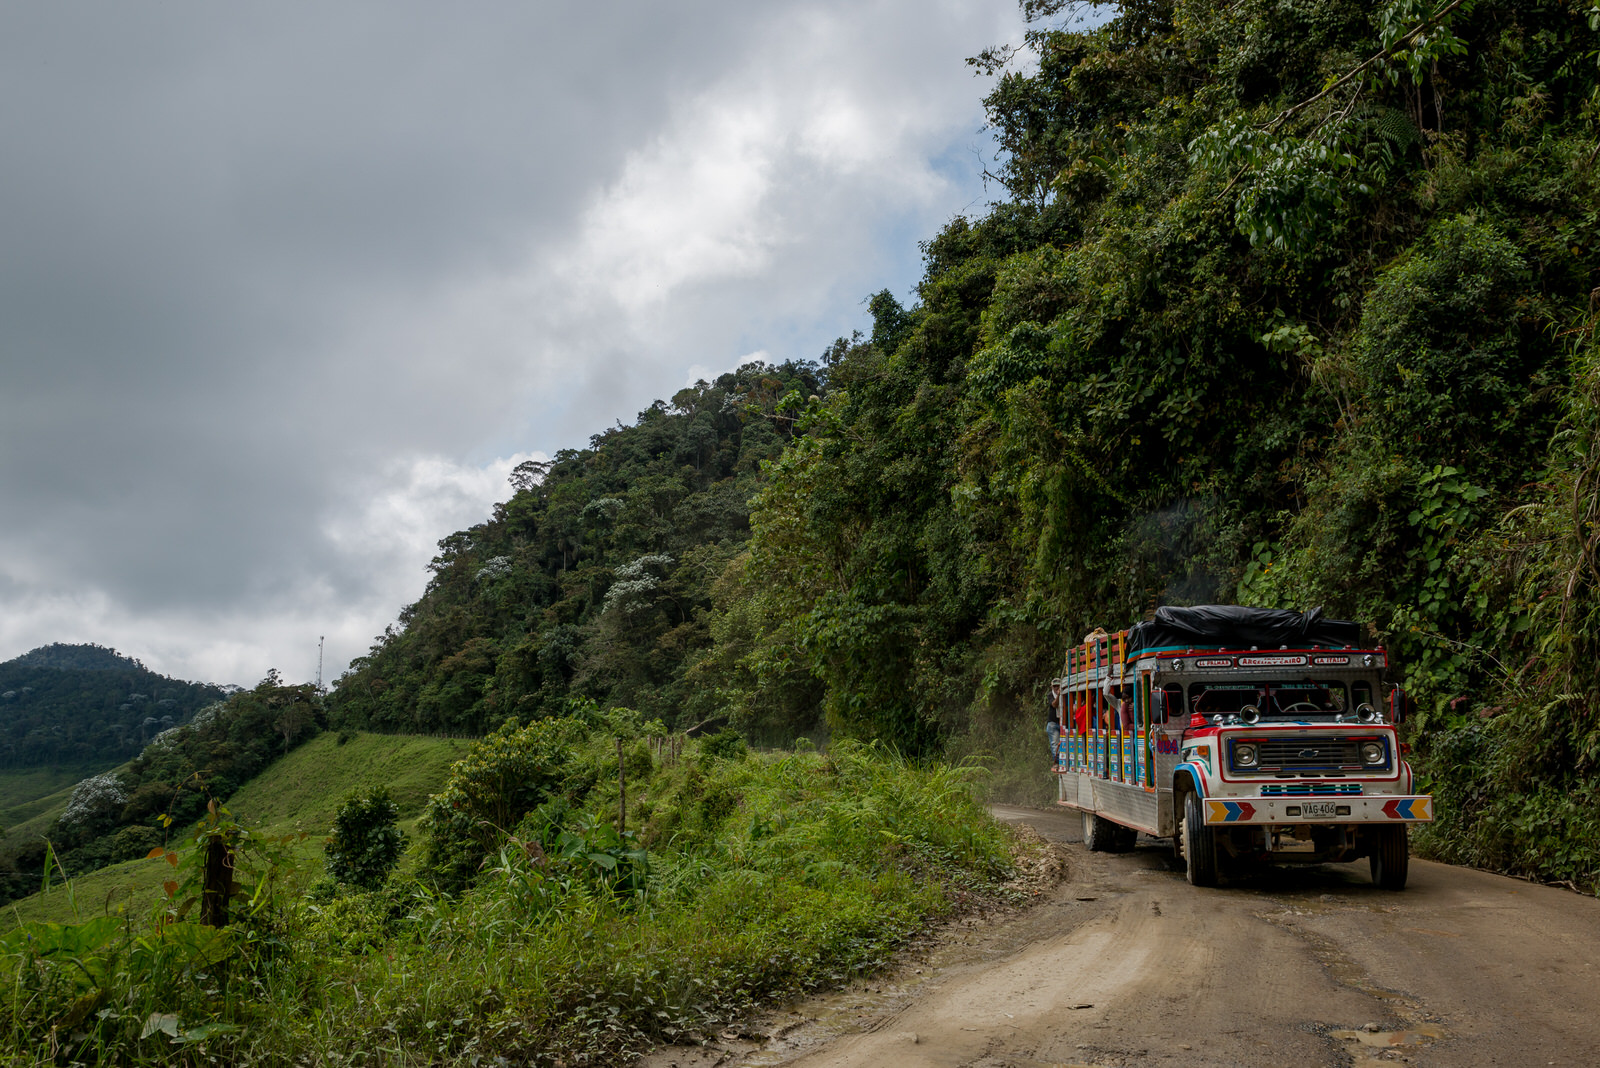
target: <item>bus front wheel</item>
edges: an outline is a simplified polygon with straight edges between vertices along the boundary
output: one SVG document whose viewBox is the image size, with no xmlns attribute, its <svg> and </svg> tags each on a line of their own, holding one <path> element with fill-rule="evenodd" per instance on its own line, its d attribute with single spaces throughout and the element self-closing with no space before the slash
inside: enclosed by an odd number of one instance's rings
<svg viewBox="0 0 1600 1068">
<path fill-rule="evenodd" d="M 1401 825 L 1374 827 L 1375 840 L 1369 857 L 1372 882 L 1383 889 L 1396 891 L 1404 889 L 1407 880 L 1409 853 L 1407 826 Z"/>
<path fill-rule="evenodd" d="M 1185 795 L 1183 819 L 1180 831 L 1182 852 L 1185 863 L 1187 879 L 1193 885 L 1201 887 L 1215 887 L 1218 881 L 1218 867 L 1216 843 L 1213 830 L 1204 823 L 1201 801 L 1196 792 L 1190 792 Z"/>
</svg>

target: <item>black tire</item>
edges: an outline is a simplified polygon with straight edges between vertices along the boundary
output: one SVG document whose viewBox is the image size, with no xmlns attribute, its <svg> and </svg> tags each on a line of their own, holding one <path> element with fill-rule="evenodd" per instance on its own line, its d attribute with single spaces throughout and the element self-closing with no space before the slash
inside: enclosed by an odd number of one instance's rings
<svg viewBox="0 0 1600 1068">
<path fill-rule="evenodd" d="M 1216 843 L 1213 830 L 1204 824 L 1200 798 L 1195 792 L 1185 794 L 1183 822 L 1180 831 L 1187 878 L 1192 885 L 1199 887 L 1215 887 L 1218 882 L 1218 867 Z"/>
<path fill-rule="evenodd" d="M 1393 891 L 1403 890 L 1407 882 L 1409 853 L 1408 830 L 1404 824 L 1374 828 L 1374 843 L 1369 858 L 1372 882 L 1383 889 Z"/>
<path fill-rule="evenodd" d="M 1131 852 L 1136 846 L 1138 831 L 1133 828 L 1116 825 L 1111 852 L 1120 853 Z"/>
<path fill-rule="evenodd" d="M 1117 833 L 1120 829 L 1117 825 L 1099 815 L 1086 811 L 1082 811 L 1083 829 L 1083 839 L 1086 846 L 1091 852 L 1116 852 Z"/>
</svg>

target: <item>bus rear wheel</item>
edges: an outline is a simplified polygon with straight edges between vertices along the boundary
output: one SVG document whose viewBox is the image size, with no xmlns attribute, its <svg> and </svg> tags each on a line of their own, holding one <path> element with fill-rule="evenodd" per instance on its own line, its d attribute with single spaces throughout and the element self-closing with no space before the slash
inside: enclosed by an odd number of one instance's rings
<svg viewBox="0 0 1600 1068">
<path fill-rule="evenodd" d="M 1124 851 L 1117 848 L 1122 828 L 1101 816 L 1087 811 L 1082 811 L 1083 831 L 1083 839 L 1086 846 L 1091 852 L 1115 852 Z"/>
<path fill-rule="evenodd" d="M 1381 826 L 1374 829 L 1375 838 L 1369 858 L 1372 882 L 1382 889 L 1396 891 L 1404 889 L 1408 875 L 1409 848 L 1407 826 L 1403 825 Z"/>
</svg>

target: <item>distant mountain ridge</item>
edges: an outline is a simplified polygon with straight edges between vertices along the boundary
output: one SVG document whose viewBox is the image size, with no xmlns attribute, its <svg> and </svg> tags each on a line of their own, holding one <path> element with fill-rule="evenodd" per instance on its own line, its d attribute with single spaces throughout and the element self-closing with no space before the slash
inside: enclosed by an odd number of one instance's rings
<svg viewBox="0 0 1600 1068">
<path fill-rule="evenodd" d="M 68 670 L 147 670 L 141 661 L 123 655 L 113 648 L 98 645 L 94 643 L 80 644 L 51 643 L 34 649 L 0 665 L 0 669 L 12 665 Z"/>
<path fill-rule="evenodd" d="M 63 763 L 103 762 L 112 765 L 136 755 L 155 734 L 190 720 L 197 710 L 226 696 L 222 686 L 169 678 L 147 669 L 142 663 L 101 645 L 51 643 L 0 664 L 0 767 L 32 767 Z"/>
</svg>

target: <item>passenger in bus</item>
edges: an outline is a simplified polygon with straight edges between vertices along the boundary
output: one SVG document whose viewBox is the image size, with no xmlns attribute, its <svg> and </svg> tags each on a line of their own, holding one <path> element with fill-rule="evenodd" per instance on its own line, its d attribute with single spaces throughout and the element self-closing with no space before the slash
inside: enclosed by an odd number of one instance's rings
<svg viewBox="0 0 1600 1068">
<path fill-rule="evenodd" d="M 1047 700 L 1046 717 L 1046 730 L 1050 751 L 1053 761 L 1059 753 L 1058 743 L 1060 734 L 1060 700 L 1061 692 L 1059 684 L 1052 682 Z"/>
<path fill-rule="evenodd" d="M 1087 734 L 1090 719 L 1088 699 L 1087 694 L 1080 694 L 1073 710 L 1073 721 L 1075 733 L 1082 735 Z"/>
<path fill-rule="evenodd" d="M 1131 685 L 1125 685 L 1117 691 L 1116 706 L 1116 713 L 1118 728 L 1122 733 L 1132 732 L 1134 717 L 1133 689 Z"/>
</svg>

